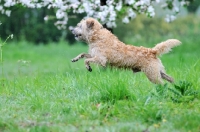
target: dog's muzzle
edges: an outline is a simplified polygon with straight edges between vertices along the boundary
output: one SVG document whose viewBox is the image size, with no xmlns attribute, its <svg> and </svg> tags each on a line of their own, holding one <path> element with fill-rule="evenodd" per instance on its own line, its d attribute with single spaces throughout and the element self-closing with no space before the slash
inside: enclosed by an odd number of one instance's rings
<svg viewBox="0 0 200 132">
<path fill-rule="evenodd" d="M 74 38 L 77 38 L 83 35 L 76 33 L 74 29 L 71 29 L 72 34 L 76 37 Z"/>
</svg>

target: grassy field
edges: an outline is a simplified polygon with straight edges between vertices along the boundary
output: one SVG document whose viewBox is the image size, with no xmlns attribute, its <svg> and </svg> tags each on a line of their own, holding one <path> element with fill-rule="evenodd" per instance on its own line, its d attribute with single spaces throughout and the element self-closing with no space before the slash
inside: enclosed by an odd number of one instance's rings
<svg viewBox="0 0 200 132">
<path fill-rule="evenodd" d="M 59 132 L 64 131 L 74 132 L 78 131 L 83 132 L 135 132 L 200 132 L 200 126 L 200 48 L 198 39 L 181 38 L 182 45 L 173 49 L 170 53 L 162 56 L 162 60 L 166 68 L 167 73 L 175 78 L 176 81 L 174 85 L 167 83 L 163 86 L 152 84 L 143 73 L 132 74 L 132 71 L 112 69 L 107 68 L 105 69 L 92 64 L 93 72 L 88 72 L 85 68 L 83 60 L 73 64 L 70 60 L 78 54 L 82 52 L 87 52 L 87 46 L 77 44 L 73 46 L 69 46 L 65 43 L 34 46 L 25 42 L 15 42 L 4 45 L 3 50 L 3 63 L 0 64 L 0 131 L 10 132 Z M 153 47 L 153 43 L 148 46 Z"/>
</svg>

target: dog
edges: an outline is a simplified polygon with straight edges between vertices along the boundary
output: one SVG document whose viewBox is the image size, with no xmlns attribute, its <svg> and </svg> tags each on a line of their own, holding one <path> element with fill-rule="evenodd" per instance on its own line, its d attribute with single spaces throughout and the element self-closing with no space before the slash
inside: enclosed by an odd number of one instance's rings
<svg viewBox="0 0 200 132">
<path fill-rule="evenodd" d="M 158 57 L 163 54 L 168 53 L 172 48 L 181 44 L 180 40 L 174 39 L 169 39 L 156 45 L 156 46 L 152 48 L 138 47 L 131 45 L 127 45 L 122 42 L 114 35 L 100 24 L 96 19 L 92 18 L 89 18 L 81 20 L 76 27 L 71 30 L 74 35 L 76 40 L 83 41 L 87 43 L 89 47 L 89 53 L 82 53 L 77 56 L 70 61 L 75 62 L 82 58 L 86 58 L 84 62 L 87 70 L 91 72 L 92 70 L 90 63 L 95 63 L 105 67 L 109 64 L 112 67 L 131 69 L 134 73 L 139 72 L 144 72 L 147 77 L 152 83 L 159 84 L 163 84 L 163 79 L 169 81 L 167 82 L 173 83 L 174 79 L 165 73 L 165 70 L 163 65 Z"/>
</svg>

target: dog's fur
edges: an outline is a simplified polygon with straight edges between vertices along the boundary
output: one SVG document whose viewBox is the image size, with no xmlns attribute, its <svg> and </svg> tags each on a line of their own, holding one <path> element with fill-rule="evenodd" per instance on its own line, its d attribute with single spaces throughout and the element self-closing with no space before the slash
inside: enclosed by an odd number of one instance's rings
<svg viewBox="0 0 200 132">
<path fill-rule="evenodd" d="M 126 45 L 122 42 L 115 36 L 109 31 L 102 26 L 98 21 L 92 18 L 88 18 L 82 20 L 72 31 L 72 32 L 77 40 L 85 41 L 89 46 L 89 54 L 83 53 L 72 59 L 72 63 L 73 62 L 77 61 L 82 58 L 86 58 L 85 61 L 85 65 L 88 70 L 91 71 L 90 63 L 95 63 L 99 64 L 104 67 L 108 64 L 113 67 L 123 68 L 130 69 L 135 73 L 140 71 L 144 72 L 150 81 L 157 84 L 162 84 L 162 78 L 172 83 L 174 81 L 172 77 L 168 76 L 165 72 L 164 67 L 160 60 L 157 56 L 167 53 L 174 47 L 182 43 L 175 39 L 170 39 L 166 41 L 162 42 L 158 44 L 152 48 L 138 47 L 130 45 Z"/>
</svg>

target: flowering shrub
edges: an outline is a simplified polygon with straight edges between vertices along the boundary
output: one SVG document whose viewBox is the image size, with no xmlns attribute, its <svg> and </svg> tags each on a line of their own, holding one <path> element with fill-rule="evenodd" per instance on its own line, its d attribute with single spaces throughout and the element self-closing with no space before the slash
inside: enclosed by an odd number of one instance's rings
<svg viewBox="0 0 200 132">
<path fill-rule="evenodd" d="M 171 14 L 167 14 L 165 19 L 168 23 L 169 22 L 175 19 L 175 15 L 179 12 L 179 7 L 183 6 L 187 6 L 191 0 L 162 0 L 164 1 L 156 0 L 103 0 L 107 2 L 106 3 L 105 5 L 101 6 L 100 0 L 45 0 L 0 0 L 0 12 L 3 14 L 7 14 L 5 15 L 10 16 L 11 12 L 10 7 L 12 7 L 18 5 L 23 6 L 29 8 L 38 8 L 47 7 L 48 9 L 52 8 L 56 9 L 56 11 L 55 15 L 57 19 L 57 23 L 56 21 L 55 24 L 59 29 L 66 28 L 66 25 L 68 21 L 68 13 L 69 11 L 73 11 L 73 13 L 86 13 L 88 17 L 93 17 L 98 19 L 103 23 L 107 25 L 107 27 L 116 27 L 116 18 L 118 17 L 125 23 L 129 23 L 130 20 L 136 17 L 136 13 L 143 13 L 150 17 L 154 17 L 156 13 L 155 14 L 155 10 L 154 5 L 158 4 L 164 9 L 169 9 L 173 12 Z M 48 15 L 43 19 L 48 20 Z"/>
</svg>

